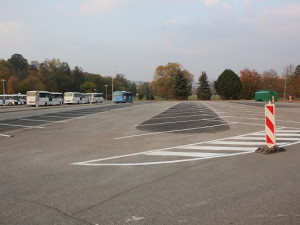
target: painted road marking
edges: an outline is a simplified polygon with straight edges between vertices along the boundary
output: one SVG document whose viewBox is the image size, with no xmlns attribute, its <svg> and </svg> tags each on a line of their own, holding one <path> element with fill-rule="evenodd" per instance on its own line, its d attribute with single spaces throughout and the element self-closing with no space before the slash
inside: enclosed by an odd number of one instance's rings
<svg viewBox="0 0 300 225">
<path fill-rule="evenodd" d="M 176 156 L 191 157 L 195 157 L 206 158 L 210 157 L 223 156 L 228 155 L 228 153 L 212 153 L 188 152 L 181 152 L 163 151 L 156 151 L 158 152 L 154 152 L 146 153 L 146 155 L 150 155 L 167 156 Z"/>
<path fill-rule="evenodd" d="M 154 132 L 141 134 L 133 135 L 119 137 L 113 138 L 116 140 L 120 139 L 129 138 L 144 136 L 160 134 L 165 133 L 169 133 L 185 131 L 200 129 L 204 129 L 209 128 L 221 126 L 228 126 L 228 125 L 236 123 L 237 122 L 231 122 L 233 123 L 228 123 L 216 125 L 200 127 L 190 128 L 184 129 L 172 130 L 168 131 Z"/>
<path fill-rule="evenodd" d="M 171 147 L 167 148 L 135 153 L 111 157 L 80 162 L 71 163 L 71 165 L 94 166 L 139 166 L 150 165 L 169 164 L 216 158 L 234 156 L 252 153 L 257 149 L 258 142 L 248 142 L 246 146 L 241 146 L 237 147 L 236 145 L 241 145 L 241 140 L 264 140 L 264 137 L 252 137 L 256 135 L 262 136 L 265 132 L 255 132 L 252 133 L 236 136 L 202 142 L 185 145 Z M 279 144 L 282 147 L 298 144 L 300 143 L 300 138 L 292 138 L 295 134 L 300 133 L 300 129 L 294 130 L 290 128 L 280 128 L 278 133 L 288 134 L 286 137 L 278 138 Z M 127 162 L 126 158 L 130 159 L 135 156 L 139 156 L 139 162 Z M 153 156 L 153 161 L 148 161 L 143 156 Z M 118 159 L 122 159 L 126 162 L 118 163 L 113 161 Z M 182 157 L 182 159 L 170 160 L 169 157 Z M 184 150 L 198 150 L 194 152 Z M 221 151 L 229 151 L 227 152 L 219 152 Z M 252 145 L 252 147 L 247 147 Z M 293 141 L 295 142 L 288 142 Z"/>
<path fill-rule="evenodd" d="M 12 135 L 0 134 L 0 136 L 5 137 L 14 137 Z"/>
<path fill-rule="evenodd" d="M 239 140 L 265 140 L 265 137 L 249 137 L 239 136 L 237 137 L 232 137 L 232 139 Z M 300 139 L 298 138 L 276 138 L 276 140 L 280 140 L 291 141 L 296 141 Z"/>
<path fill-rule="evenodd" d="M 1 125 L 6 126 L 11 126 L 15 127 L 13 126 L 17 127 L 32 128 L 36 128 L 43 129 L 46 127 L 36 126 L 28 126 L 20 125 L 10 124 L 0 123 L 0 127 Z"/>
<path fill-rule="evenodd" d="M 185 116 L 180 116 L 164 117 L 160 117 L 156 116 L 150 119 L 152 120 L 156 120 L 167 119 L 180 118 L 185 117 L 183 118 L 190 117 L 188 118 L 193 117 L 197 117 L 195 116 L 199 117 L 199 114 L 195 114 L 191 115 Z M 215 115 L 207 114 L 201 114 L 201 116 L 207 116 L 213 118 L 217 117 Z"/>
<path fill-rule="evenodd" d="M 230 141 L 215 141 L 211 143 L 214 143 L 212 144 L 227 145 L 239 145 L 254 146 L 264 145 L 266 143 L 264 142 L 246 142 Z M 280 143 L 283 144 L 288 144 L 286 143 Z"/>
<path fill-rule="evenodd" d="M 220 121 L 219 119 L 207 118 L 203 119 L 197 119 L 193 120 L 179 121 L 161 122 L 163 123 L 160 123 L 144 124 L 134 125 L 137 126 L 152 126 L 157 125 L 168 124 L 185 123 L 189 122 L 202 121 L 208 120 L 213 121 Z"/>
<path fill-rule="evenodd" d="M 180 147 L 180 149 L 200 150 L 215 151 L 254 151 L 258 148 L 256 147 L 236 147 L 232 146 L 228 147 L 218 146 L 199 146 L 195 145 L 197 146 L 190 146 Z"/>
<path fill-rule="evenodd" d="M 30 121 L 42 122 L 57 123 L 70 123 L 66 121 L 56 121 L 42 120 L 29 119 L 25 119 L 19 118 L 19 120 Z"/>
</svg>

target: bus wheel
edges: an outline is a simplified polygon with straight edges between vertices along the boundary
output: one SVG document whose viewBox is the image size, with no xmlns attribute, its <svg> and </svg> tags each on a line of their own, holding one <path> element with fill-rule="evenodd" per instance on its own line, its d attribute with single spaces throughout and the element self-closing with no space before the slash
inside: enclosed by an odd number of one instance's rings
<svg viewBox="0 0 300 225">
<path fill-rule="evenodd" d="M 10 106 L 14 105 L 10 102 L 7 104 Z"/>
</svg>

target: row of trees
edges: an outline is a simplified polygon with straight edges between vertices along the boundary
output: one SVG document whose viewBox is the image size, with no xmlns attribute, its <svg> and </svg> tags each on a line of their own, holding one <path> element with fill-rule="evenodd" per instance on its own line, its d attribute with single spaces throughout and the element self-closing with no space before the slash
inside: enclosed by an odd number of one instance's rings
<svg viewBox="0 0 300 225">
<path fill-rule="evenodd" d="M 78 91 L 79 92 L 100 92 L 104 93 L 108 90 L 108 96 L 111 97 L 111 83 L 112 77 L 84 72 L 77 65 L 72 71 L 67 62 L 62 62 L 58 59 L 46 60 L 42 62 L 34 61 L 30 63 L 20 54 L 14 54 L 6 61 L 0 59 L 0 79 L 6 80 L 6 93 L 25 93 L 29 90 L 44 90 L 56 92 Z M 253 99 L 255 92 L 261 89 L 270 89 L 275 90 L 279 93 L 279 97 L 286 98 L 289 96 L 300 97 L 300 64 L 296 68 L 290 65 L 285 68 L 284 73 L 280 76 L 273 70 L 266 71 L 260 75 L 257 71 L 246 68 L 240 72 L 240 76 L 228 69 L 224 70 L 217 80 L 210 84 L 206 73 L 204 70 L 198 80 L 198 87 L 196 91 L 198 99 L 209 100 L 213 94 L 217 94 L 223 99 Z M 133 95 L 138 94 L 139 99 L 145 98 L 148 100 L 153 100 L 155 96 L 165 99 L 187 100 L 189 96 L 193 94 L 193 75 L 178 63 L 169 63 L 165 65 L 160 65 L 156 68 L 153 81 L 141 83 L 137 87 L 135 83 L 127 80 L 123 74 L 117 74 L 114 80 L 114 90 L 124 90 L 131 91 Z M 0 85 L 0 92 L 3 92 L 2 85 Z"/>
<path fill-rule="evenodd" d="M 6 93 L 25 93 L 30 90 L 45 90 L 55 92 L 65 92 L 69 91 L 86 93 L 95 91 L 105 93 L 107 88 L 108 95 L 111 95 L 112 78 L 108 76 L 102 76 L 98 74 L 93 74 L 85 72 L 80 68 L 76 66 L 72 71 L 67 63 L 59 60 L 60 59 L 44 60 L 41 64 L 37 61 L 32 61 L 30 64 L 21 54 L 14 54 L 7 61 L 3 60 L 0 60 L 0 78 L 6 80 Z M 133 92 L 134 96 L 136 93 L 136 84 L 127 80 L 123 74 L 117 74 L 114 80 L 114 90 L 125 90 Z M 3 94 L 3 88 L 1 84 L 0 91 Z"/>
<path fill-rule="evenodd" d="M 255 95 L 255 92 L 261 89 L 267 89 L 276 90 L 281 98 L 286 99 L 290 96 L 295 97 L 300 97 L 300 64 L 296 68 L 292 65 L 287 65 L 283 74 L 280 76 L 272 69 L 260 74 L 255 70 L 251 70 L 247 68 L 240 71 L 240 76 L 239 76 L 231 70 L 227 69 L 222 72 L 216 81 L 209 83 L 207 75 L 204 70 L 198 80 L 198 86 L 196 92 L 198 99 L 205 100 L 209 100 L 213 94 L 218 94 L 223 99 L 253 99 Z M 147 99 L 151 99 L 150 97 L 155 95 L 165 99 L 171 99 L 186 100 L 192 93 L 192 88 L 193 76 L 190 72 L 186 70 L 179 63 L 167 63 L 169 64 L 157 66 L 154 76 L 154 80 L 150 83 L 144 83 L 139 86 L 138 91 L 140 97 L 147 96 Z"/>
</svg>

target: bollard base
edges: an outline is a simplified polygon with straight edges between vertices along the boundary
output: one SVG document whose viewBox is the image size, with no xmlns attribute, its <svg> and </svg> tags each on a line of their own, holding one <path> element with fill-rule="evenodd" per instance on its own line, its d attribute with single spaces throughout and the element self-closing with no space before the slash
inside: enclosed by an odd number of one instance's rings
<svg viewBox="0 0 300 225">
<path fill-rule="evenodd" d="M 277 153 L 286 151 L 286 149 L 282 147 L 279 147 L 275 145 L 274 147 L 270 148 L 267 146 L 261 146 L 255 151 L 256 153 L 269 154 Z"/>
</svg>

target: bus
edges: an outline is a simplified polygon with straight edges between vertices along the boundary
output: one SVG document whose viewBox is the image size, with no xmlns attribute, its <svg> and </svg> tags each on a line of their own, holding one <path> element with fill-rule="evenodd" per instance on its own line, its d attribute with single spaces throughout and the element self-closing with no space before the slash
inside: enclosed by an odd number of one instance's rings
<svg viewBox="0 0 300 225">
<path fill-rule="evenodd" d="M 51 105 L 59 105 L 63 104 L 63 94 L 59 92 L 50 92 L 50 99 Z"/>
<path fill-rule="evenodd" d="M 35 106 L 37 102 L 37 105 L 43 105 L 48 106 L 46 105 L 51 105 L 50 98 L 50 92 L 46 91 L 28 91 L 26 94 L 26 105 L 33 106 Z"/>
<path fill-rule="evenodd" d="M 16 99 L 14 95 L 8 94 L 4 94 L 6 95 L 0 95 L 0 105 L 9 105 L 9 106 L 18 105 L 19 103 L 17 99 Z M 5 104 L 4 103 L 5 101 Z"/>
<path fill-rule="evenodd" d="M 102 103 L 104 101 L 103 94 L 104 93 L 88 93 L 89 98 L 89 102 L 92 103 Z"/>
<path fill-rule="evenodd" d="M 65 92 L 64 95 L 64 104 L 77 104 L 81 103 L 81 98 L 80 100 L 81 94 L 78 92 Z"/>
<path fill-rule="evenodd" d="M 81 104 L 85 104 L 89 103 L 89 97 L 87 93 L 80 93 L 80 102 Z"/>
<path fill-rule="evenodd" d="M 132 94 L 131 92 L 123 91 L 117 91 L 113 92 L 113 102 L 118 103 L 124 103 L 128 102 L 132 103 L 133 102 L 132 98 Z"/>
<path fill-rule="evenodd" d="M 15 94 L 13 95 L 16 100 L 17 100 L 19 105 L 26 105 L 26 95 L 25 94 L 17 93 L 19 94 Z"/>
</svg>

